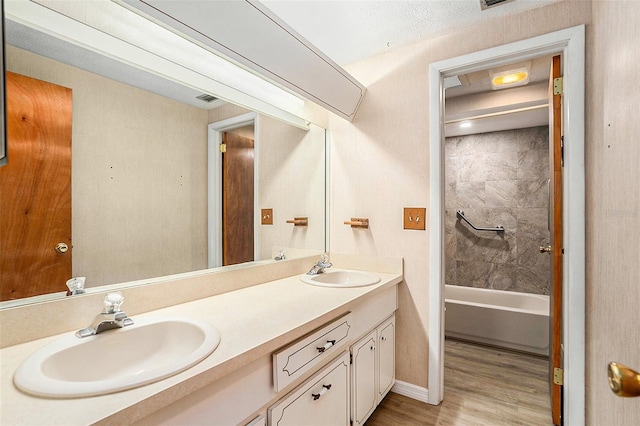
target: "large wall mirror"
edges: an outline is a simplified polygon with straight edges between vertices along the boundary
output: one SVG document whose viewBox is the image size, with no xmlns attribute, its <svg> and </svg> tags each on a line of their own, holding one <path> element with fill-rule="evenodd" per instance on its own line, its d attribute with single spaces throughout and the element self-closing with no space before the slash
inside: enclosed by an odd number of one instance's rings
<svg viewBox="0 0 640 426">
<path fill-rule="evenodd" d="M 41 300 L 47 294 L 64 297 L 66 280 L 83 275 L 89 288 L 166 276 L 231 264 L 271 260 L 284 249 L 287 258 L 325 251 L 325 196 L 326 152 L 325 129 L 310 123 L 305 130 L 259 112 L 215 99 L 216 93 L 203 93 L 194 85 L 164 80 L 156 73 L 104 57 L 7 17 L 5 23 L 5 49 L 8 104 L 7 111 L 9 165 L 0 169 L 2 192 L 2 235 L 14 248 L 7 250 L 3 242 L 1 280 L 3 306 L 13 306 L 17 299 L 27 302 Z M 211 251 L 228 252 L 244 240 L 246 254 L 227 259 Z M 296 226 L 286 221 L 306 216 L 308 226 Z M 269 225 L 262 225 L 263 208 L 270 212 Z M 62 259 L 63 268 L 46 263 Z M 219 142 L 226 143 L 226 152 L 219 148 Z M 60 146 L 49 142 L 56 138 L 61 140 Z M 36 145 L 38 138 L 46 141 L 44 146 Z M 21 138 L 27 142 L 11 144 Z"/>
</svg>

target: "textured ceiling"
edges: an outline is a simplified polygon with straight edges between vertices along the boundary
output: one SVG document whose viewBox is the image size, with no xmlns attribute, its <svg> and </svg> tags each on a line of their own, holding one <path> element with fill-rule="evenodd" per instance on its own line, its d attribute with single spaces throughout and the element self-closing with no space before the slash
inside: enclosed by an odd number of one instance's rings
<svg viewBox="0 0 640 426">
<path fill-rule="evenodd" d="M 484 19 L 512 14 L 552 3 L 559 0 L 515 0 L 481 11 L 479 0 L 425 0 L 415 1 L 393 0 L 372 1 L 364 0 L 335 0 L 329 1 L 307 0 L 259 0 L 295 30 L 338 64 L 345 65 L 367 57 L 382 53 L 387 50 L 407 45 L 445 31 L 449 28 L 459 26 Z"/>
</svg>

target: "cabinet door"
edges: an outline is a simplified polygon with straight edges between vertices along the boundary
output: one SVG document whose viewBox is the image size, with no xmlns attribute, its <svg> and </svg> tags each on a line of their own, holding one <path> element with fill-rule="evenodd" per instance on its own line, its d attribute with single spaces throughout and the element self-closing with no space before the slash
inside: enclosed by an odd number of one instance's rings
<svg viewBox="0 0 640 426">
<path fill-rule="evenodd" d="M 377 406 L 376 355 L 376 330 L 374 330 L 352 346 L 352 356 L 353 360 L 352 369 L 352 413 L 354 425 L 362 425 Z"/>
<path fill-rule="evenodd" d="M 391 388 L 395 381 L 395 317 L 393 316 L 378 328 L 378 346 L 379 368 L 378 402 L 380 402 Z"/>
<path fill-rule="evenodd" d="M 349 411 L 349 352 L 344 352 L 343 354 L 305 382 L 299 387 L 273 406 L 268 411 L 269 425 L 276 426 L 305 426 L 348 425 L 350 420 Z"/>
</svg>

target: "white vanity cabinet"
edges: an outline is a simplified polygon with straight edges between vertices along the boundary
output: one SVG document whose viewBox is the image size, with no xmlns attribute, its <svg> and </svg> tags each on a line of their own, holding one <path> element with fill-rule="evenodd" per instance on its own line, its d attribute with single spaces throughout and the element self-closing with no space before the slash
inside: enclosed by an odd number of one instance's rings
<svg viewBox="0 0 640 426">
<path fill-rule="evenodd" d="M 352 388 L 351 392 L 352 408 L 352 419 L 354 425 L 363 425 L 393 385 L 395 380 L 395 316 L 392 316 L 362 338 L 351 347 L 352 367 Z"/>
<path fill-rule="evenodd" d="M 152 413 L 139 421 L 138 425 L 178 426 L 196 424 L 221 425 L 260 425 L 266 419 L 268 425 L 314 425 L 331 426 L 348 425 L 352 419 L 356 425 L 363 423 L 393 384 L 395 367 L 394 313 L 397 308 L 397 286 L 390 286 L 342 309 L 327 320 L 300 337 L 256 358 L 242 367 L 231 371 L 219 379 Z M 362 349 L 359 354 L 354 354 L 353 365 L 350 358 L 353 351 L 361 343 Z M 371 351 L 364 343 L 374 344 L 376 349 Z M 355 397 L 365 402 L 354 404 Z"/>
<path fill-rule="evenodd" d="M 349 369 L 350 363 L 349 354 L 346 350 L 343 354 L 326 366 L 281 400 L 268 409 L 268 424 L 274 426 L 294 426 L 305 425 L 312 426 L 341 425 L 348 426 L 350 421 L 349 410 Z"/>
</svg>

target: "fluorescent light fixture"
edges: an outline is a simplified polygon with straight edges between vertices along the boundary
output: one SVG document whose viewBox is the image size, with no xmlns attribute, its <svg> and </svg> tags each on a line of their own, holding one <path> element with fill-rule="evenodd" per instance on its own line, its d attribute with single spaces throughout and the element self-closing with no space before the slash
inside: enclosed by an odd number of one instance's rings
<svg viewBox="0 0 640 426">
<path fill-rule="evenodd" d="M 187 40 L 114 2 L 99 2 L 87 10 L 88 18 L 104 25 L 105 15 L 112 18 L 107 20 L 112 34 L 52 9 L 31 1 L 5 1 L 5 16 L 13 21 L 61 39 L 73 44 L 201 92 L 213 94 L 222 99 L 282 120 L 302 129 L 308 129 L 304 100 L 254 74 Z M 72 9 L 66 13 L 76 12 L 82 8 Z"/>
<path fill-rule="evenodd" d="M 491 86 L 493 90 L 495 90 L 526 85 L 529 81 L 529 73 L 528 69 L 524 68 L 514 70 L 510 70 L 497 73 L 490 72 L 491 82 Z"/>
</svg>

